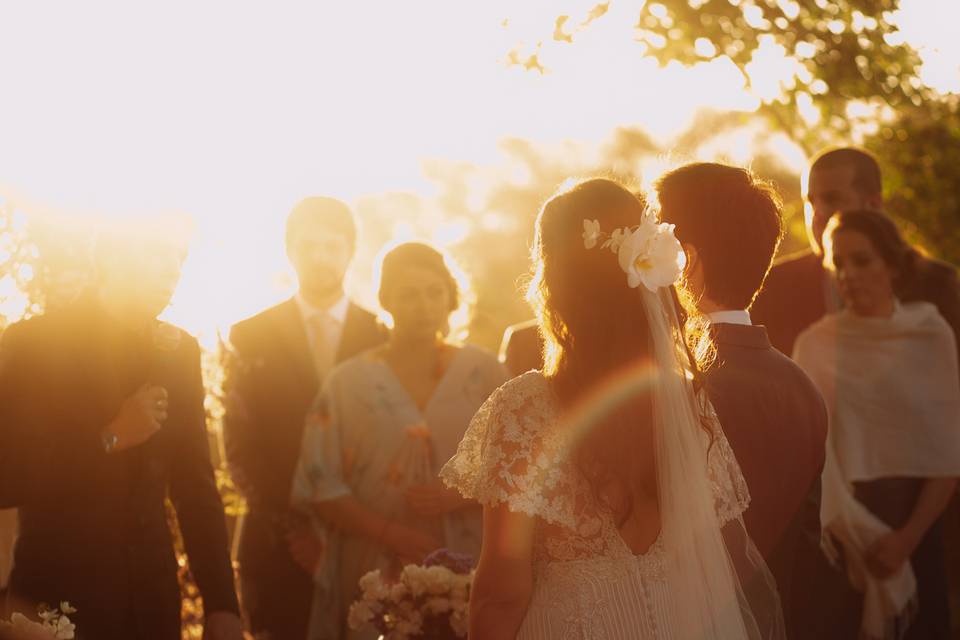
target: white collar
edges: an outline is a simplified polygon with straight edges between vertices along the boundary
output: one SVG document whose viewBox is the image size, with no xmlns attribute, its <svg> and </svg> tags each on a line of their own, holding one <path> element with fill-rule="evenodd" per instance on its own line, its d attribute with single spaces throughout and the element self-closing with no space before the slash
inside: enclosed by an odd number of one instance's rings
<svg viewBox="0 0 960 640">
<path fill-rule="evenodd" d="M 309 303 L 299 291 L 295 296 L 295 301 L 300 311 L 301 315 L 305 320 L 313 317 L 319 314 L 325 314 L 340 324 L 344 324 L 349 304 L 348 298 L 343 294 L 333 305 L 326 309 L 319 308 Z"/>
<path fill-rule="evenodd" d="M 725 310 L 712 312 L 705 315 L 711 324 L 727 324 L 752 326 L 752 320 L 748 311 L 742 310 Z"/>
</svg>

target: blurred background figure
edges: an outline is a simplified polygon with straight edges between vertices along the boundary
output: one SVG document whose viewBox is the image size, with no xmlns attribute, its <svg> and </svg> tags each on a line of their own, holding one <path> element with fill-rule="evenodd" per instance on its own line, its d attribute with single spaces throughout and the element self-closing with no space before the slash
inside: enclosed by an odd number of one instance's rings
<svg viewBox="0 0 960 640">
<path fill-rule="evenodd" d="M 168 495 L 175 509 L 187 554 L 204 603 L 206 638 L 240 640 L 242 632 L 228 551 L 223 507 L 210 462 L 198 341 L 175 327 L 155 320 L 174 295 L 186 247 L 171 220 L 114 224 L 97 239 L 93 285 L 75 300 L 53 305 L 46 313 L 12 325 L 4 332 L 0 355 L 0 506 L 18 508 L 19 528 L 9 586 L 10 601 L 20 610 L 31 614 L 37 603 L 69 601 L 79 610 L 71 618 L 88 638 L 180 638 L 181 595 L 165 502 Z"/>
<path fill-rule="evenodd" d="M 805 218 L 810 249 L 781 260 L 772 269 L 752 310 L 754 321 L 767 327 L 773 345 L 783 353 L 791 355 L 797 335 L 826 314 L 838 310 L 844 302 L 823 264 L 822 238 L 828 219 L 838 211 L 858 209 L 883 210 L 881 171 L 876 159 L 864 150 L 849 147 L 825 150 L 815 157 L 803 182 L 806 201 Z M 934 304 L 957 335 L 960 330 L 960 282 L 952 265 L 917 255 L 911 274 L 902 281 L 899 296 L 903 302 L 922 300 Z"/>
<path fill-rule="evenodd" d="M 504 332 L 499 354 L 499 358 L 511 376 L 518 376 L 528 371 L 543 368 L 543 351 L 544 345 L 536 320 L 530 320 L 508 326 Z"/>
<path fill-rule="evenodd" d="M 307 411 L 334 365 L 382 342 L 385 337 L 374 315 L 346 298 L 342 283 L 355 250 L 357 231 L 353 216 L 346 204 L 329 197 L 309 197 L 298 203 L 288 217 L 286 228 L 286 250 L 300 283 L 296 296 L 232 327 L 229 356 L 226 361 L 224 434 L 229 470 L 248 507 L 239 536 L 239 558 L 242 600 L 253 633 L 278 640 L 305 638 L 313 593 L 313 579 L 323 551 L 323 541 L 308 515 L 290 508 L 290 485 L 300 448 Z"/>
<path fill-rule="evenodd" d="M 393 322 L 388 342 L 345 363 L 333 370 L 307 427 L 293 491 L 294 502 L 311 507 L 339 536 L 333 537 L 317 592 L 309 638 L 368 637 L 345 629 L 346 616 L 361 577 L 373 568 L 395 575 L 406 562 L 419 562 L 430 552 L 440 547 L 477 556 L 480 547 L 481 515 L 479 506 L 440 484 L 439 469 L 454 453 L 472 417 L 490 393 L 506 380 L 506 373 L 492 353 L 451 340 L 449 321 L 465 293 L 444 256 L 430 245 L 406 242 L 389 251 L 382 260 L 378 300 Z"/>
<path fill-rule="evenodd" d="M 836 618 L 825 611 L 824 637 L 849 638 L 860 632 L 872 637 L 899 637 L 891 634 L 908 627 L 906 638 L 932 640 L 950 637 L 948 597 L 941 519 L 960 475 L 960 379 L 954 333 L 934 305 L 926 302 L 901 302 L 902 291 L 917 281 L 914 271 L 928 266 L 903 239 L 894 223 L 881 212 L 862 210 L 839 213 L 829 220 L 823 235 L 824 264 L 834 276 L 845 309 L 827 315 L 798 336 L 794 356 L 823 392 L 831 419 L 823 484 L 822 525 L 857 594 L 838 604 Z"/>
</svg>

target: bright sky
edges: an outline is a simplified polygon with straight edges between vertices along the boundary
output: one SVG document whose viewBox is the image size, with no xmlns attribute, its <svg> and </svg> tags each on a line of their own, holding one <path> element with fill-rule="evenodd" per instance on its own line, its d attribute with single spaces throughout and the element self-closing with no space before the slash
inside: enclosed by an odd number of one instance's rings
<svg viewBox="0 0 960 640">
<path fill-rule="evenodd" d="M 568 139 L 599 144 L 618 126 L 633 124 L 664 138 L 682 131 L 700 106 L 748 110 L 755 100 L 744 93 L 739 75 L 721 63 L 665 72 L 638 55 L 631 28 L 642 0 L 615 1 L 609 14 L 579 35 L 575 46 L 553 46 L 544 54 L 552 72 L 541 75 L 503 66 L 504 54 L 522 38 L 542 38 L 553 29 L 543 17 L 569 11 L 575 17 L 594 4 L 577 0 L 527 3 L 510 0 L 450 1 L 255 2 L 168 0 L 163 3 L 0 1 L 0 146 L 0 193 L 24 208 L 71 214 L 135 215 L 159 211 L 187 211 L 197 224 L 192 250 L 170 317 L 205 335 L 283 297 L 277 279 L 286 269 L 282 246 L 282 223 L 292 204 L 306 194 L 329 194 L 353 201 L 364 195 L 398 191 L 430 196 L 433 189 L 420 172 L 423 160 L 441 158 L 490 166 L 502 160 L 497 141 L 508 135 L 552 145 Z M 904 0 L 910 17 L 904 25 L 942 48 L 937 72 L 957 82 L 957 38 L 947 35 L 943 12 L 958 13 L 955 0 Z"/>
</svg>

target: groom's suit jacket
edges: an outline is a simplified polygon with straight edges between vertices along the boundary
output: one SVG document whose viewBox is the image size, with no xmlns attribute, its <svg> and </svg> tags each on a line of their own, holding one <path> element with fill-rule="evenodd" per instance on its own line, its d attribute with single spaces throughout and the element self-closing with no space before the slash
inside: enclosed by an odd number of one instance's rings
<svg viewBox="0 0 960 640">
<path fill-rule="evenodd" d="M 134 334 L 107 316 L 93 299 L 85 297 L 70 307 L 12 325 L 4 333 L 0 350 L 0 507 L 18 507 L 20 527 L 9 584 L 10 598 L 28 610 L 40 602 L 74 604 L 80 639 L 147 638 L 179 639 L 181 598 L 165 500 L 168 496 L 175 508 L 191 568 L 202 595 L 205 612 L 238 610 L 228 549 L 223 507 L 214 478 L 207 439 L 199 347 L 195 339 L 171 327 L 162 344 L 150 336 Z M 169 416 L 160 431 L 143 444 L 121 452 L 105 453 L 99 433 L 118 413 L 124 400 L 147 382 L 165 387 L 169 394 Z"/>
<path fill-rule="evenodd" d="M 290 509 L 292 479 L 300 451 L 307 411 L 312 407 L 322 383 L 315 366 L 302 316 L 295 299 L 290 299 L 236 324 L 229 333 L 232 351 L 225 374 L 226 410 L 224 421 L 226 451 L 233 479 L 247 500 L 248 510 L 240 536 L 239 558 L 245 608 L 249 611 L 254 630 L 272 630 L 277 637 L 305 637 L 313 589 L 312 578 L 295 564 L 284 537 L 292 524 L 304 516 Z M 348 306 L 335 359 L 339 363 L 384 342 L 386 336 L 373 314 L 352 303 Z"/>
<path fill-rule="evenodd" d="M 808 377 L 795 363 L 772 347 L 764 327 L 716 323 L 711 330 L 717 350 L 716 360 L 706 372 L 706 390 L 743 472 L 752 499 L 744 517 L 746 528 L 771 570 L 778 585 L 789 631 L 791 600 L 790 595 L 798 562 L 808 554 L 819 555 L 819 477 L 824 463 L 827 416 L 822 397 Z"/>
</svg>

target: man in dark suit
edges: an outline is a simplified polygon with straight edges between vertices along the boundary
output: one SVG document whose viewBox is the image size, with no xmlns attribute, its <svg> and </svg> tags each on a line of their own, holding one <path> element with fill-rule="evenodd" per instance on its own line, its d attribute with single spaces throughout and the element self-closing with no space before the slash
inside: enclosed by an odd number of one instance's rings
<svg viewBox="0 0 960 640">
<path fill-rule="evenodd" d="M 133 227 L 101 235 L 97 248 L 98 275 L 95 289 L 72 303 L 8 327 L 0 348 L 0 506 L 19 509 L 19 532 L 9 586 L 9 608 L 32 615 L 38 603 L 71 602 L 79 638 L 180 639 L 181 600 L 177 561 L 167 523 L 166 496 L 175 508 L 191 568 L 204 602 L 206 639 L 241 640 L 242 632 L 229 555 L 223 507 L 215 482 L 208 445 L 199 346 L 194 338 L 156 318 L 171 298 L 180 273 L 182 246 L 162 239 L 163 229 Z"/>
<path fill-rule="evenodd" d="M 856 148 L 838 148 L 825 151 L 814 159 L 804 184 L 807 202 L 806 213 L 807 232 L 811 248 L 780 260 L 771 271 L 752 309 L 753 318 L 767 327 L 773 345 L 783 353 L 791 356 L 796 338 L 805 329 L 826 314 L 839 308 L 839 298 L 828 274 L 822 264 L 822 236 L 828 220 L 837 211 L 861 209 L 881 210 L 883 205 L 881 175 L 877 161 L 867 152 Z M 927 301 L 935 305 L 960 338 L 960 282 L 955 268 L 949 264 L 923 257 L 919 259 L 914 276 L 905 284 L 901 296 L 902 301 Z"/>
<path fill-rule="evenodd" d="M 314 531 L 308 516 L 290 509 L 291 483 L 301 444 L 305 420 L 324 379 L 335 364 L 381 343 L 386 338 L 374 315 L 349 301 L 343 293 L 343 279 L 354 252 L 357 231 L 350 210 L 344 203 L 329 197 L 311 197 L 301 201 L 287 218 L 286 249 L 300 283 L 296 296 L 232 327 L 230 337 L 232 352 L 226 374 L 225 445 L 231 473 L 248 506 L 241 533 L 239 552 L 242 600 L 250 619 L 251 632 L 280 640 L 305 638 L 312 601 L 314 571 L 322 556 L 322 542 Z"/>
<path fill-rule="evenodd" d="M 543 342 L 536 319 L 523 322 L 509 326 L 504 333 L 499 354 L 499 359 L 506 367 L 512 376 L 517 376 L 534 369 L 543 369 Z"/>
<path fill-rule="evenodd" d="M 705 387 L 747 482 L 752 501 L 744 516 L 745 527 L 769 566 L 778 585 L 791 638 L 793 601 L 791 593 L 801 558 L 818 555 L 819 527 L 819 477 L 824 462 L 827 416 L 822 397 L 807 376 L 796 364 L 772 347 L 764 327 L 753 325 L 748 311 L 768 271 L 783 232 L 779 198 L 774 189 L 744 169 L 712 163 L 696 163 L 669 172 L 656 184 L 663 221 L 677 225 L 674 230 L 687 255 L 686 280 L 699 314 L 705 317 L 717 353 L 705 373 Z"/>
</svg>

